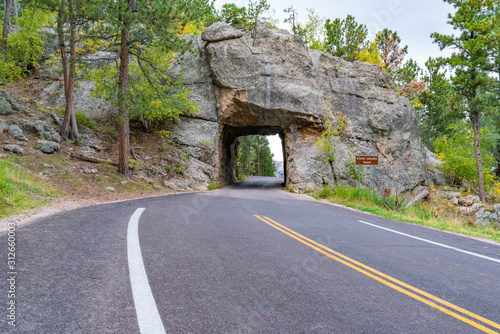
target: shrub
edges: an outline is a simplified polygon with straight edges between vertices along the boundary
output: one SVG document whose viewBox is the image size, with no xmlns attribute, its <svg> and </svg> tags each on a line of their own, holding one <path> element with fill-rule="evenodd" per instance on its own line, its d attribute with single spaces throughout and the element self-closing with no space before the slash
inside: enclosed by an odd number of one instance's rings
<svg viewBox="0 0 500 334">
<path fill-rule="evenodd" d="M 471 182 L 477 182 L 477 167 L 474 146 L 474 135 L 470 123 L 461 122 L 450 126 L 447 128 L 451 130 L 451 134 L 438 137 L 434 142 L 435 151 L 439 159 L 444 162 L 443 167 L 444 171 L 454 177 L 457 183 L 465 180 Z M 484 183 L 486 188 L 490 190 L 493 185 L 494 177 L 491 171 L 494 164 L 493 158 L 489 153 L 493 147 L 493 143 L 485 135 L 486 129 L 482 129 L 480 134 L 481 144 L 481 150 L 483 162 Z"/>
<path fill-rule="evenodd" d="M 96 128 L 96 125 L 94 121 L 85 114 L 85 113 L 77 111 L 76 113 L 75 111 L 75 116 L 76 120 L 79 125 L 85 126 L 93 130 L 97 129 Z"/>
<path fill-rule="evenodd" d="M 217 182 L 215 181 L 211 181 L 208 187 L 208 190 L 213 190 L 218 189 L 220 188 Z"/>
</svg>

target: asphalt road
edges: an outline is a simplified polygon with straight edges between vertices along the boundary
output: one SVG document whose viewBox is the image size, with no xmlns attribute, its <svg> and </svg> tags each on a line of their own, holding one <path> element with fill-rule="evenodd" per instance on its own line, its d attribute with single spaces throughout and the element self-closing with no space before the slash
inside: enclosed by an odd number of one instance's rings
<svg viewBox="0 0 500 334">
<path fill-rule="evenodd" d="M 0 284 L 0 333 L 208 333 L 467 333 L 500 332 L 500 246 L 466 237 L 381 218 L 318 202 L 309 197 L 280 190 L 281 179 L 252 178 L 246 182 L 216 191 L 182 194 L 89 207 L 55 215 L 15 229 L 14 249 L 8 250 L 8 234 L 0 235 L 0 266 L 5 278 Z"/>
</svg>

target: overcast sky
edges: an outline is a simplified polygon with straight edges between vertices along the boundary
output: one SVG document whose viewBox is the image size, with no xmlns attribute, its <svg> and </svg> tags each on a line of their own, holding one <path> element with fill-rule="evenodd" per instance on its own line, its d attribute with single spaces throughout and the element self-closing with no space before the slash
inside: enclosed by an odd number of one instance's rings
<svg viewBox="0 0 500 334">
<path fill-rule="evenodd" d="M 413 58 L 422 68 L 429 57 L 436 57 L 449 54 L 449 51 L 441 52 L 436 44 L 433 44 L 429 34 L 436 32 L 447 34 L 454 33 L 448 23 L 447 15 L 454 10 L 452 6 L 441 0 L 330 0 L 326 1 L 316 0 L 268 0 L 271 8 L 275 10 L 274 17 L 280 20 L 278 27 L 290 29 L 289 25 L 281 22 L 289 15 L 282 11 L 292 5 L 298 12 L 298 22 L 305 22 L 307 18 L 307 8 L 313 8 L 322 17 L 333 19 L 338 18 L 345 19 L 348 14 L 354 16 L 357 22 L 365 24 L 368 28 L 371 41 L 377 32 L 386 28 L 397 31 L 402 40 L 403 45 L 408 45 L 408 54 L 406 59 Z M 272 138 L 271 148 L 276 160 L 282 160 L 281 153 L 281 145 L 278 136 L 277 140 Z M 216 8 L 220 8 L 225 3 L 234 3 L 240 6 L 248 6 L 248 0 L 237 0 L 233 1 L 221 0 L 215 0 Z"/>
</svg>

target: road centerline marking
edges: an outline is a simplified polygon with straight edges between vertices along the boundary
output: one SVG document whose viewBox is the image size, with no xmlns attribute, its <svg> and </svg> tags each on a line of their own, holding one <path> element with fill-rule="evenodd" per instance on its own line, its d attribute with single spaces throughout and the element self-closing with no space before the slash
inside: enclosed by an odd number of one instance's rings
<svg viewBox="0 0 500 334">
<path fill-rule="evenodd" d="M 138 208 L 130 218 L 127 231 L 127 252 L 130 281 L 140 334 L 164 334 L 165 330 L 154 299 L 149 283 L 142 256 L 138 232 L 138 226 L 140 217 L 146 208 Z"/>
<path fill-rule="evenodd" d="M 358 222 L 374 227 L 388 231 L 397 234 L 411 238 L 438 246 L 456 251 L 484 259 L 488 260 L 493 262 L 500 263 L 500 259 L 490 257 L 480 254 L 472 252 L 455 247 L 440 243 L 408 234 L 394 230 L 381 226 L 371 223 L 360 220 Z"/>
<path fill-rule="evenodd" d="M 255 217 L 276 229 L 304 244 L 329 257 L 369 277 L 378 281 L 383 284 L 441 311 L 459 320 L 483 331 L 487 333 L 498 333 L 483 325 L 465 317 L 431 301 L 422 297 L 424 296 L 435 301 L 482 322 L 496 328 L 500 329 L 500 324 L 494 322 L 432 295 L 410 285 L 391 277 L 329 248 L 314 241 L 267 217 L 262 217 L 255 215 Z M 420 296 L 410 291 L 404 289 L 403 287 L 422 295 Z"/>
</svg>

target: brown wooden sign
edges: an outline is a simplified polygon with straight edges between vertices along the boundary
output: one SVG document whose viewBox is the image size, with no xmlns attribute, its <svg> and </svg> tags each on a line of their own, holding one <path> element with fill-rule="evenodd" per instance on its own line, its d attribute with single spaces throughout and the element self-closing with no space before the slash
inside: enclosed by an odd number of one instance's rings
<svg viewBox="0 0 500 334">
<path fill-rule="evenodd" d="M 356 165 L 367 165 L 365 166 L 372 165 L 378 165 L 378 156 L 356 156 Z"/>
</svg>

